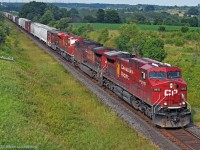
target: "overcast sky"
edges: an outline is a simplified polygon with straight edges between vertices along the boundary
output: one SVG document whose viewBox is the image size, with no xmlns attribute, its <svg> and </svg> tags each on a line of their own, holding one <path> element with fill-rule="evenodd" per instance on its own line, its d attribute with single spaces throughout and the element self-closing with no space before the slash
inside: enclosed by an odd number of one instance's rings
<svg viewBox="0 0 200 150">
<path fill-rule="evenodd" d="M 176 5 L 181 6 L 186 5 L 191 6 L 195 6 L 199 4 L 200 4 L 200 0 L 35 0 L 35 1 L 52 2 L 59 2 L 74 3 L 102 3 L 119 4 L 133 4 L 131 5 L 140 4 L 151 4 L 172 6 Z M 0 0 L 2 2 L 28 2 L 33 0 Z"/>
</svg>

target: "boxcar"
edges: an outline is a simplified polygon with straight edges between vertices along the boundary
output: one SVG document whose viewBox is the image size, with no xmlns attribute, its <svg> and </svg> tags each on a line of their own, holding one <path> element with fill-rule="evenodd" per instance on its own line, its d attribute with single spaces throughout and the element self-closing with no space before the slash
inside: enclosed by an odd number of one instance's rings
<svg viewBox="0 0 200 150">
<path fill-rule="evenodd" d="M 27 31 L 30 32 L 30 28 L 31 20 L 30 20 L 23 18 L 19 18 L 18 23 L 19 21 L 19 26 L 20 26 Z"/>
<path fill-rule="evenodd" d="M 47 39 L 48 35 L 47 37 L 48 31 L 53 30 L 58 30 L 55 28 L 49 27 L 49 26 L 38 23 L 31 23 L 31 30 L 30 31 L 33 35 L 37 37 L 44 42 L 47 43 L 48 40 Z"/>
</svg>

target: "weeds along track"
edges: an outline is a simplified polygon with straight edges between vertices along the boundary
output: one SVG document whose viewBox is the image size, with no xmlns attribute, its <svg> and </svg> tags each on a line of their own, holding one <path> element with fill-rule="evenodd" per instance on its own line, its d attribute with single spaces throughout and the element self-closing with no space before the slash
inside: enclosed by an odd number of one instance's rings
<svg viewBox="0 0 200 150">
<path fill-rule="evenodd" d="M 68 62 L 63 58 L 59 54 L 52 50 L 43 43 L 36 38 L 29 34 L 25 31 L 18 27 L 21 31 L 25 34 L 35 43 L 54 58 L 57 61 L 66 69 L 78 80 L 83 84 L 93 93 L 97 96 L 102 103 L 110 108 L 110 109 L 115 111 L 117 115 L 121 118 L 132 128 L 133 128 L 150 140 L 161 149 L 168 150 L 168 149 L 172 150 L 183 149 L 200 149 L 200 130 L 196 127 L 193 126 L 189 128 L 183 129 L 176 129 L 170 130 L 157 128 L 149 118 L 144 115 L 140 112 L 136 110 L 116 96 L 116 95 L 109 90 L 105 88 L 98 85 L 97 81 L 93 80 L 85 74 L 80 70 L 76 68 L 69 62 Z"/>
</svg>

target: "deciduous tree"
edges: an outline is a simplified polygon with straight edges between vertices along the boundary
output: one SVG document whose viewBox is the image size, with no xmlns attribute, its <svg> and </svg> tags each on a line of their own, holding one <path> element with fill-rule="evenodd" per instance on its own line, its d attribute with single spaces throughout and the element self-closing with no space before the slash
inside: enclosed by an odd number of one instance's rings
<svg viewBox="0 0 200 150">
<path fill-rule="evenodd" d="M 44 24 L 47 24 L 51 22 L 51 21 L 55 21 L 53 14 L 50 10 L 47 10 L 43 16 L 41 17 L 40 22 Z"/>
<path fill-rule="evenodd" d="M 199 14 L 199 10 L 197 8 L 193 7 L 189 9 L 187 13 L 189 15 L 198 15 Z"/>
<path fill-rule="evenodd" d="M 96 16 L 97 22 L 102 23 L 105 21 L 105 11 L 103 9 L 99 9 L 96 14 Z"/>
<path fill-rule="evenodd" d="M 147 57 L 160 61 L 162 61 L 166 56 L 166 54 L 164 48 L 164 42 L 160 39 L 157 37 L 152 35 L 152 33 L 147 33 L 143 31 L 138 30 L 136 27 L 136 25 L 131 24 L 122 26 L 120 31 L 120 35 L 116 40 L 116 46 L 121 50 L 131 52 L 133 53 L 133 47 L 135 51 L 136 49 L 139 56 Z"/>
<path fill-rule="evenodd" d="M 108 29 L 102 29 L 104 30 L 100 30 L 100 36 L 98 37 L 98 41 L 102 43 L 105 43 L 109 38 L 109 33 Z"/>
<path fill-rule="evenodd" d="M 19 14 L 20 17 L 27 18 L 31 20 L 35 17 L 33 16 L 37 16 L 39 15 L 41 16 L 45 13 L 47 6 L 48 5 L 42 2 L 38 2 L 32 1 L 34 2 L 27 3 L 22 6 L 20 11 Z"/>
<path fill-rule="evenodd" d="M 71 22 L 71 18 L 64 18 L 60 19 L 60 20 L 56 22 L 56 28 L 58 28 L 58 29 L 62 30 L 66 29 L 69 25 L 70 24 L 67 24 Z"/>
<path fill-rule="evenodd" d="M 145 12 L 154 11 L 155 9 L 153 5 L 148 5 L 146 6 L 145 6 L 144 10 Z"/>
<path fill-rule="evenodd" d="M 120 23 L 121 22 L 118 12 L 114 10 L 108 10 L 107 12 L 106 10 L 105 18 L 105 22 L 108 23 Z"/>
</svg>

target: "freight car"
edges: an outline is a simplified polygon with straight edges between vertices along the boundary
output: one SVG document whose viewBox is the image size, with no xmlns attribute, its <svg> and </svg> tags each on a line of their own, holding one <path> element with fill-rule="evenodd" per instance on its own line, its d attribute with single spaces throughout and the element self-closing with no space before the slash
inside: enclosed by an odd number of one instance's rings
<svg viewBox="0 0 200 150">
<path fill-rule="evenodd" d="M 99 84 L 108 88 L 123 100 L 133 106 L 134 108 L 139 110 L 147 116 L 152 119 L 155 124 L 161 127 L 170 128 L 174 128 L 187 126 L 191 121 L 191 108 L 187 100 L 187 84 L 182 78 L 182 71 L 178 68 L 165 63 L 160 62 L 147 58 L 138 58 L 134 55 L 129 53 L 120 51 L 109 47 L 105 47 L 100 43 L 83 38 L 70 33 L 60 31 L 54 28 L 42 24 L 31 22 L 30 20 L 23 18 L 17 18 L 11 15 L 13 14 L 5 13 L 5 17 L 9 19 L 21 27 L 29 33 L 35 36 L 72 63 L 77 67 L 78 67 L 91 77 L 98 80 Z"/>
<path fill-rule="evenodd" d="M 56 30 L 55 28 L 49 27 L 49 26 L 38 23 L 32 22 L 30 25 L 31 30 L 29 31 L 30 33 L 38 38 L 42 41 L 47 44 L 47 42 L 48 36 L 47 38 L 48 31 Z"/>
<path fill-rule="evenodd" d="M 29 20 L 25 18 L 19 18 L 18 21 L 18 25 L 20 26 L 28 32 L 30 32 L 30 28 L 31 20 Z"/>
</svg>

